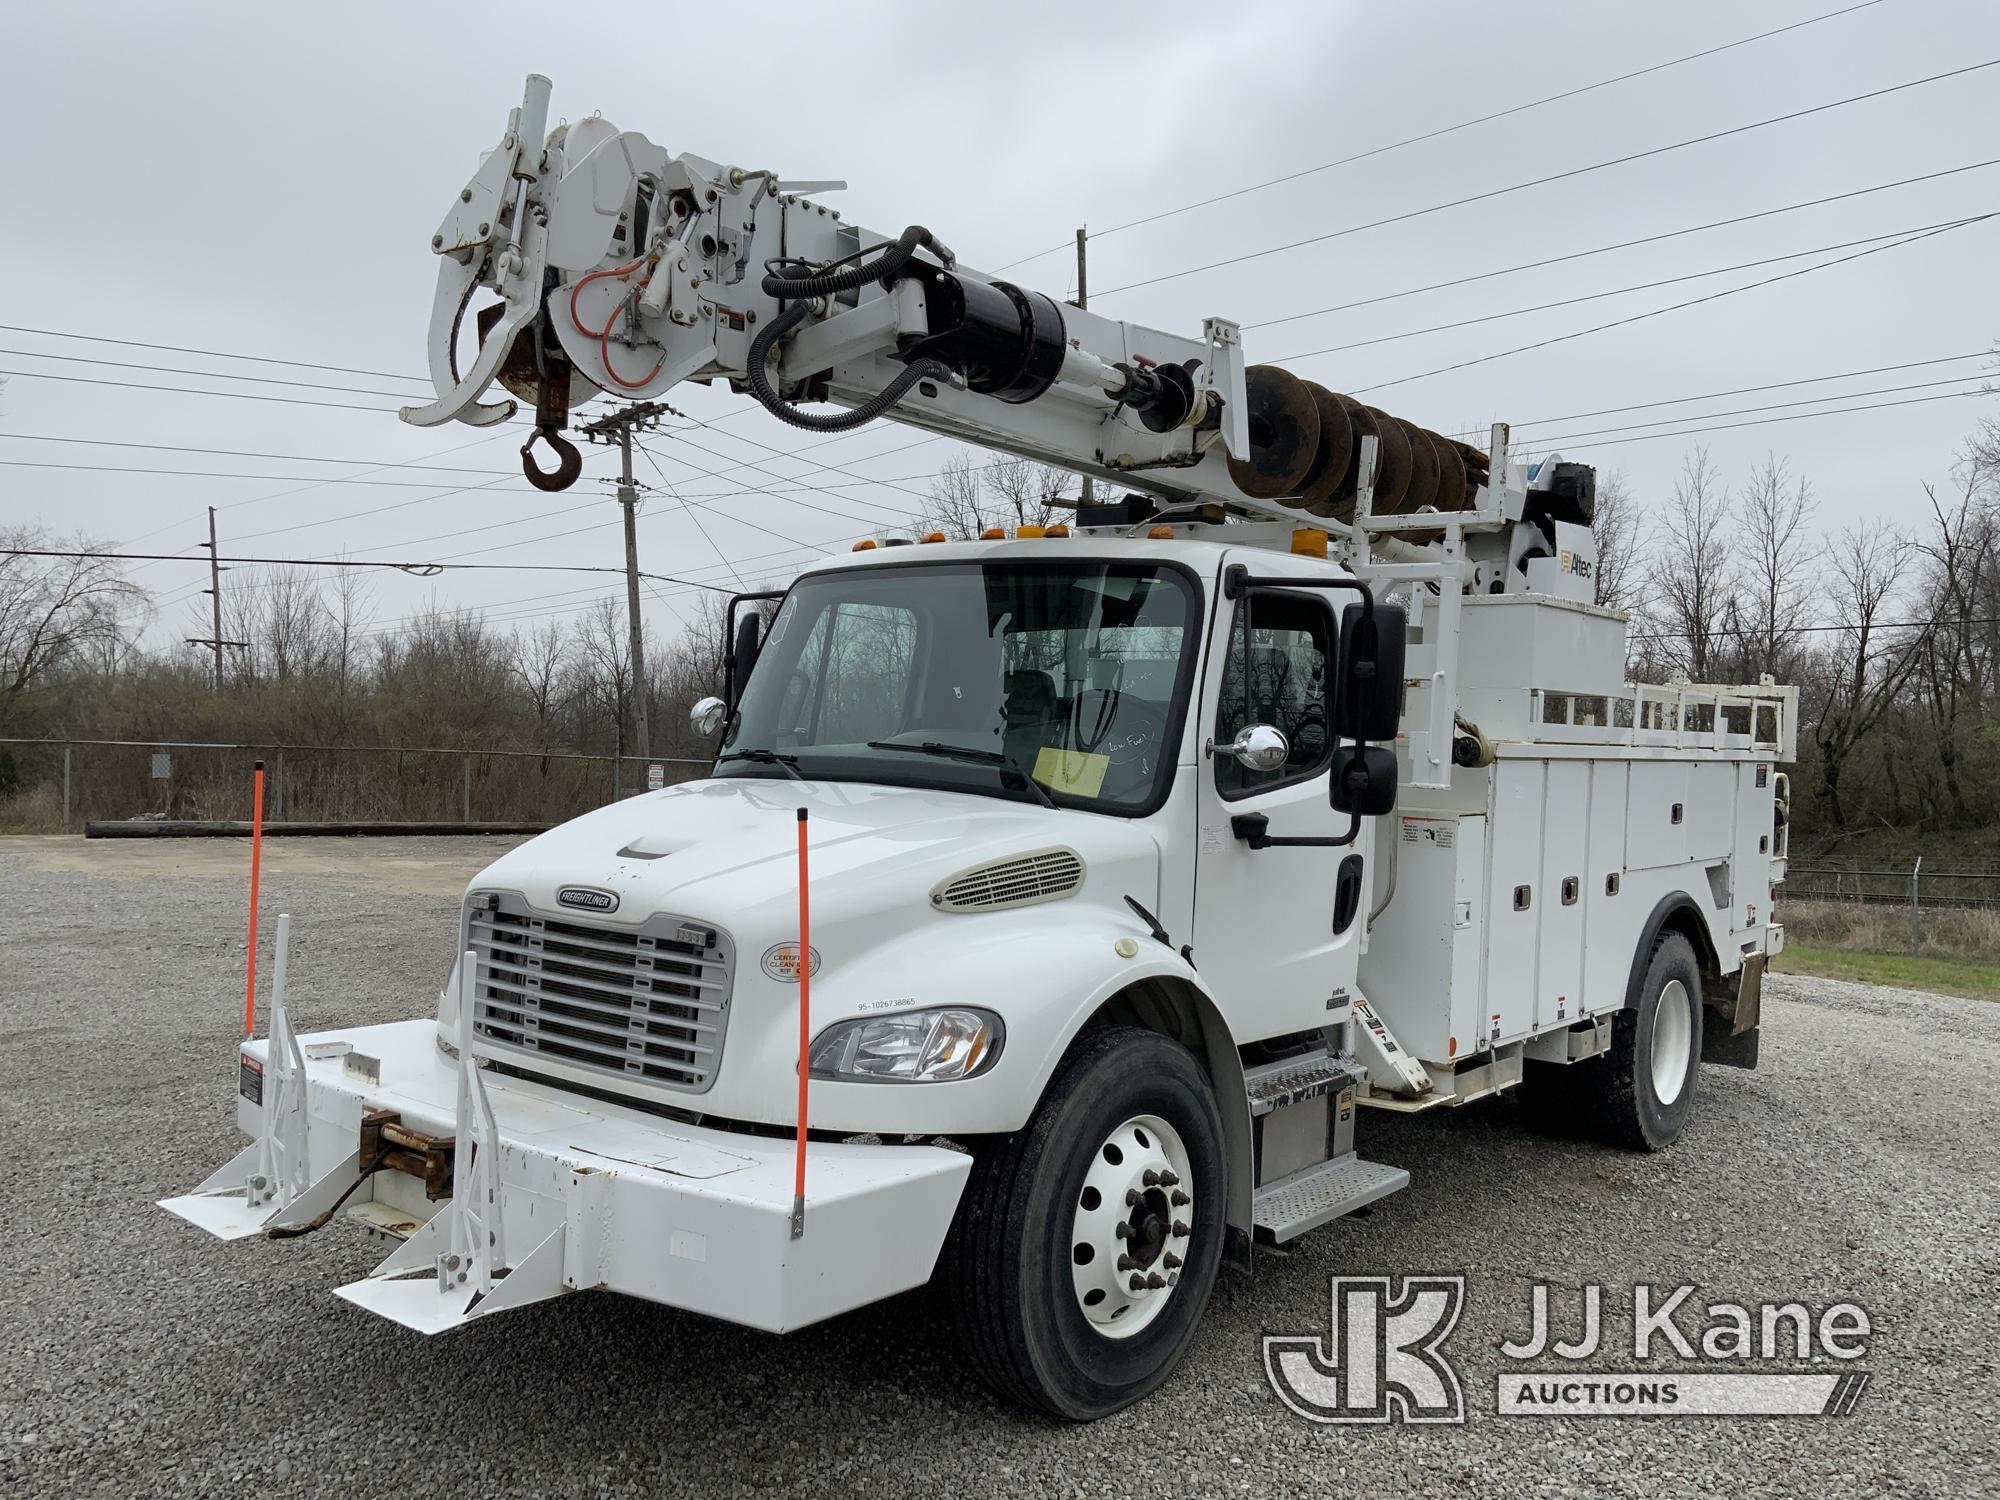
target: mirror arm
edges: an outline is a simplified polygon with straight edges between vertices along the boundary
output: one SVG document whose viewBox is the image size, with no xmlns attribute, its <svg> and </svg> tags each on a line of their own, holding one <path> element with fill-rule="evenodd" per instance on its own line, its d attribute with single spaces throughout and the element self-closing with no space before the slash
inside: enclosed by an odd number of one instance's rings
<svg viewBox="0 0 2000 1500">
<path fill-rule="evenodd" d="M 1231 828 L 1235 837 L 1245 842 L 1252 851 L 1272 847 L 1347 847 L 1357 840 L 1362 822 L 1361 814 L 1351 812 L 1348 830 L 1341 836 L 1273 836 L 1268 834 L 1269 818 L 1263 812 L 1232 815 Z"/>
</svg>

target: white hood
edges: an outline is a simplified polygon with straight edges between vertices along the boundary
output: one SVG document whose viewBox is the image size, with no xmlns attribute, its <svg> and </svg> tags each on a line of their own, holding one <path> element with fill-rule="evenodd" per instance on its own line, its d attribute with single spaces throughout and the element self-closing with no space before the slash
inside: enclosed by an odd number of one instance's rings
<svg viewBox="0 0 2000 1500">
<path fill-rule="evenodd" d="M 768 974 L 759 959 L 777 944 L 796 942 L 798 930 L 797 809 L 808 808 L 812 944 L 822 961 L 812 983 L 813 1030 L 892 997 L 914 996 L 918 1003 L 979 1003 L 1016 1016 L 1041 1002 L 1017 968 L 967 960 L 990 940 L 1035 932 L 1095 907 L 1123 930 L 1134 924 L 1123 897 L 1157 905 L 1160 851 L 1147 825 L 1139 821 L 965 793 L 866 784 L 745 778 L 697 781 L 608 805 L 540 836 L 502 857 L 472 881 L 467 891 L 512 891 L 547 913 L 563 912 L 556 893 L 565 886 L 586 886 L 618 897 L 616 911 L 588 913 L 589 922 L 635 927 L 662 913 L 716 927 L 730 936 L 736 955 L 734 990 L 722 1059 L 714 1083 L 700 1095 L 645 1087 L 644 1095 L 731 1119 L 788 1120 L 796 1054 L 796 987 Z M 929 894 L 941 882 L 977 864 L 1059 846 L 1074 850 L 1084 862 L 1084 884 L 1073 897 L 1015 912 L 956 914 L 934 910 Z M 591 1082 L 620 1089 L 609 1076 Z"/>
</svg>

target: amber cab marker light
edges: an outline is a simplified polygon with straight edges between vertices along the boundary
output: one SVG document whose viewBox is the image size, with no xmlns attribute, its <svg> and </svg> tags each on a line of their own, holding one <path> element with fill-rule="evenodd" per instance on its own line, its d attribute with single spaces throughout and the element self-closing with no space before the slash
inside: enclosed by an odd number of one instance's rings
<svg viewBox="0 0 2000 1500">
<path fill-rule="evenodd" d="M 1045 535 L 1050 538 L 1065 538 L 1071 535 L 1071 531 L 1068 525 L 1064 523 L 1056 523 L 1047 527 Z"/>
<path fill-rule="evenodd" d="M 1290 553 L 1324 559 L 1328 554 L 1328 533 L 1323 530 L 1312 528 L 1301 528 L 1293 531 L 1290 544 Z"/>
<path fill-rule="evenodd" d="M 1147 535 L 1149 539 L 1162 540 L 1172 539 L 1175 533 L 1171 525 L 1155 525 L 1149 529 Z"/>
<path fill-rule="evenodd" d="M 1005 538 L 1004 530 L 999 527 L 986 527 L 980 533 L 980 540 L 1001 540 Z"/>
<path fill-rule="evenodd" d="M 930 531 L 922 534 L 919 540 L 925 544 L 942 543 L 947 539 L 942 531 Z"/>
<path fill-rule="evenodd" d="M 859 552 L 877 549 L 878 543 L 873 539 L 864 539 L 855 543 L 851 549 L 854 552 Z"/>
<path fill-rule="evenodd" d="M 1023 524 L 1016 528 L 1015 539 L 1040 539 L 1046 535 L 1046 528 L 1040 525 L 1030 524 Z"/>
</svg>

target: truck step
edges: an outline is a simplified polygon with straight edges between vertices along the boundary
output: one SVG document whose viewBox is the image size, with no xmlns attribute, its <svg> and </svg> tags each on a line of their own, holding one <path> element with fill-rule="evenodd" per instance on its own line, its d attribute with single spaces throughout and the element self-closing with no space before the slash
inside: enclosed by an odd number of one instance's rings
<svg viewBox="0 0 2000 1500">
<path fill-rule="evenodd" d="M 1323 1224 L 1369 1204 L 1408 1185 L 1410 1176 L 1407 1170 L 1364 1160 L 1350 1153 L 1258 1188 L 1254 1197 L 1254 1221 L 1259 1238 L 1281 1244 Z"/>
</svg>

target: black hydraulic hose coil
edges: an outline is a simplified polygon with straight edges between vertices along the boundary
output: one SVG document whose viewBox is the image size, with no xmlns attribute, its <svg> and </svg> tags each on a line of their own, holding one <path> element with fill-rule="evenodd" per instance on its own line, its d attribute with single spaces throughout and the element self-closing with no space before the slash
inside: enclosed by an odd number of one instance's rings
<svg viewBox="0 0 2000 1500">
<path fill-rule="evenodd" d="M 918 247 L 935 245 L 933 234 L 924 226 L 912 225 L 876 258 L 838 270 L 795 271 L 787 275 L 787 268 L 768 270 L 762 279 L 762 288 L 766 295 L 782 300 L 837 295 L 863 286 L 872 281 L 884 281 L 894 276 L 911 259 Z"/>
<path fill-rule="evenodd" d="M 749 354 L 747 378 L 753 396 L 772 414 L 792 426 L 816 433 L 846 432 L 875 419 L 897 403 L 916 383 L 927 378 L 950 383 L 956 376 L 949 367 L 929 357 L 913 361 L 885 388 L 860 406 L 844 412 L 820 414 L 803 411 L 785 401 L 769 380 L 768 361 L 771 353 L 812 311 L 807 301 L 792 300 L 753 340 Z M 810 273 L 789 279 L 774 271 L 765 278 L 766 293 L 783 298 L 822 295 L 799 289 L 820 282 Z M 851 269 L 859 284 L 880 275 L 881 260 Z M 912 243 L 912 235 L 928 236 L 928 231 L 912 227 L 898 244 Z M 774 280 L 785 290 L 771 290 Z"/>
</svg>

